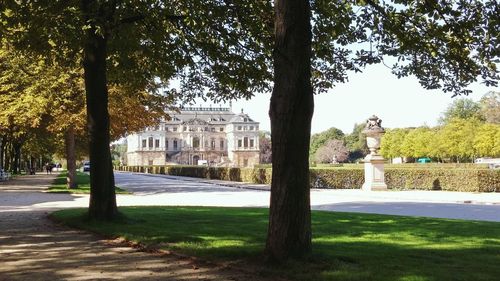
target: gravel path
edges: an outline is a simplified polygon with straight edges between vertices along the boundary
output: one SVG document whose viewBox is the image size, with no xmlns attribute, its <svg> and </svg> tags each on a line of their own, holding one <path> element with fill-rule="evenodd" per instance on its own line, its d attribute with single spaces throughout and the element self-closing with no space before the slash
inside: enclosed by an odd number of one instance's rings
<svg viewBox="0 0 500 281">
<path fill-rule="evenodd" d="M 47 213 L 53 209 L 36 207 L 54 201 L 70 201 L 77 197 L 66 194 L 54 194 L 41 192 L 51 183 L 56 175 L 41 175 L 19 177 L 10 181 L 0 183 L 0 280 L 243 280 L 267 280 L 245 271 L 222 265 L 207 264 L 189 257 L 182 257 L 169 253 L 155 254 L 143 252 L 117 241 L 104 240 L 94 235 L 60 226 L 47 219 Z"/>
</svg>

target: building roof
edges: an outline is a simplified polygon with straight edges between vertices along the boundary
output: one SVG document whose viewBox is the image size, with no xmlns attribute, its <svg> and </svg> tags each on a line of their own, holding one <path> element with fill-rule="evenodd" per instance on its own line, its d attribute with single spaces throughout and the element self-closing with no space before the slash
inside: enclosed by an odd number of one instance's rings
<svg viewBox="0 0 500 281">
<path fill-rule="evenodd" d="M 231 123 L 249 122 L 258 123 L 249 117 L 248 114 L 241 112 L 240 114 L 236 114 L 229 109 L 231 108 L 215 107 L 186 107 L 180 108 L 180 112 L 172 111 L 167 113 L 172 117 L 171 120 L 166 121 L 167 124 L 171 124 L 202 125 L 225 125 Z"/>
</svg>

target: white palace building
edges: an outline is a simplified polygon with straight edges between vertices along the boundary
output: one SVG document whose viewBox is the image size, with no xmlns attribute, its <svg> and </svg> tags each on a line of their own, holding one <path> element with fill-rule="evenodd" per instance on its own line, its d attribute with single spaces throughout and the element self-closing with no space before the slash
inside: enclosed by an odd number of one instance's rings
<svg viewBox="0 0 500 281">
<path fill-rule="evenodd" d="M 168 112 L 172 119 L 162 122 L 154 128 L 148 128 L 144 131 L 127 137 L 127 165 L 155 165 L 178 164 L 191 165 L 206 164 L 212 166 L 227 166 L 248 167 L 259 163 L 259 124 L 242 111 L 237 115 L 228 108 L 204 107 L 186 107 L 180 108 L 180 112 Z"/>
</svg>

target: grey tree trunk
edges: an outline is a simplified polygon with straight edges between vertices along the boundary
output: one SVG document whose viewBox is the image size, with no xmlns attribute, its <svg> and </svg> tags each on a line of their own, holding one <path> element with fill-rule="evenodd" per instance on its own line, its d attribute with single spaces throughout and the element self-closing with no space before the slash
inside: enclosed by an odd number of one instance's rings
<svg viewBox="0 0 500 281">
<path fill-rule="evenodd" d="M 311 121 L 314 109 L 313 92 L 311 82 L 311 27 L 310 20 L 311 14 L 308 0 L 275 0 L 275 33 L 274 66 L 274 86 L 269 113 L 271 121 L 272 151 L 272 181 L 269 223 L 266 247 L 266 255 L 270 260 L 283 261 L 289 258 L 301 258 L 309 254 L 311 250 L 311 228 L 309 170 L 309 150 Z"/>
<path fill-rule="evenodd" d="M 75 137 L 74 130 L 71 126 L 65 133 L 65 147 L 66 151 L 67 169 L 67 189 L 74 189 L 78 187 L 78 184 L 76 180 L 76 160 L 75 141 Z"/>
</svg>

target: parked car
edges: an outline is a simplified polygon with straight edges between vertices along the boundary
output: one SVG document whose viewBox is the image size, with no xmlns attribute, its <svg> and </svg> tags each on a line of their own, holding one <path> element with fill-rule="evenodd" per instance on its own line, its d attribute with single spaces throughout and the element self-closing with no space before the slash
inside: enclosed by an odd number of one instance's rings
<svg viewBox="0 0 500 281">
<path fill-rule="evenodd" d="M 431 159 L 427 157 L 423 157 L 425 158 L 419 158 L 417 161 L 417 163 L 431 163 Z"/>
<path fill-rule="evenodd" d="M 85 161 L 83 165 L 83 172 L 88 172 L 86 171 L 90 172 L 90 163 L 89 161 Z"/>
</svg>

